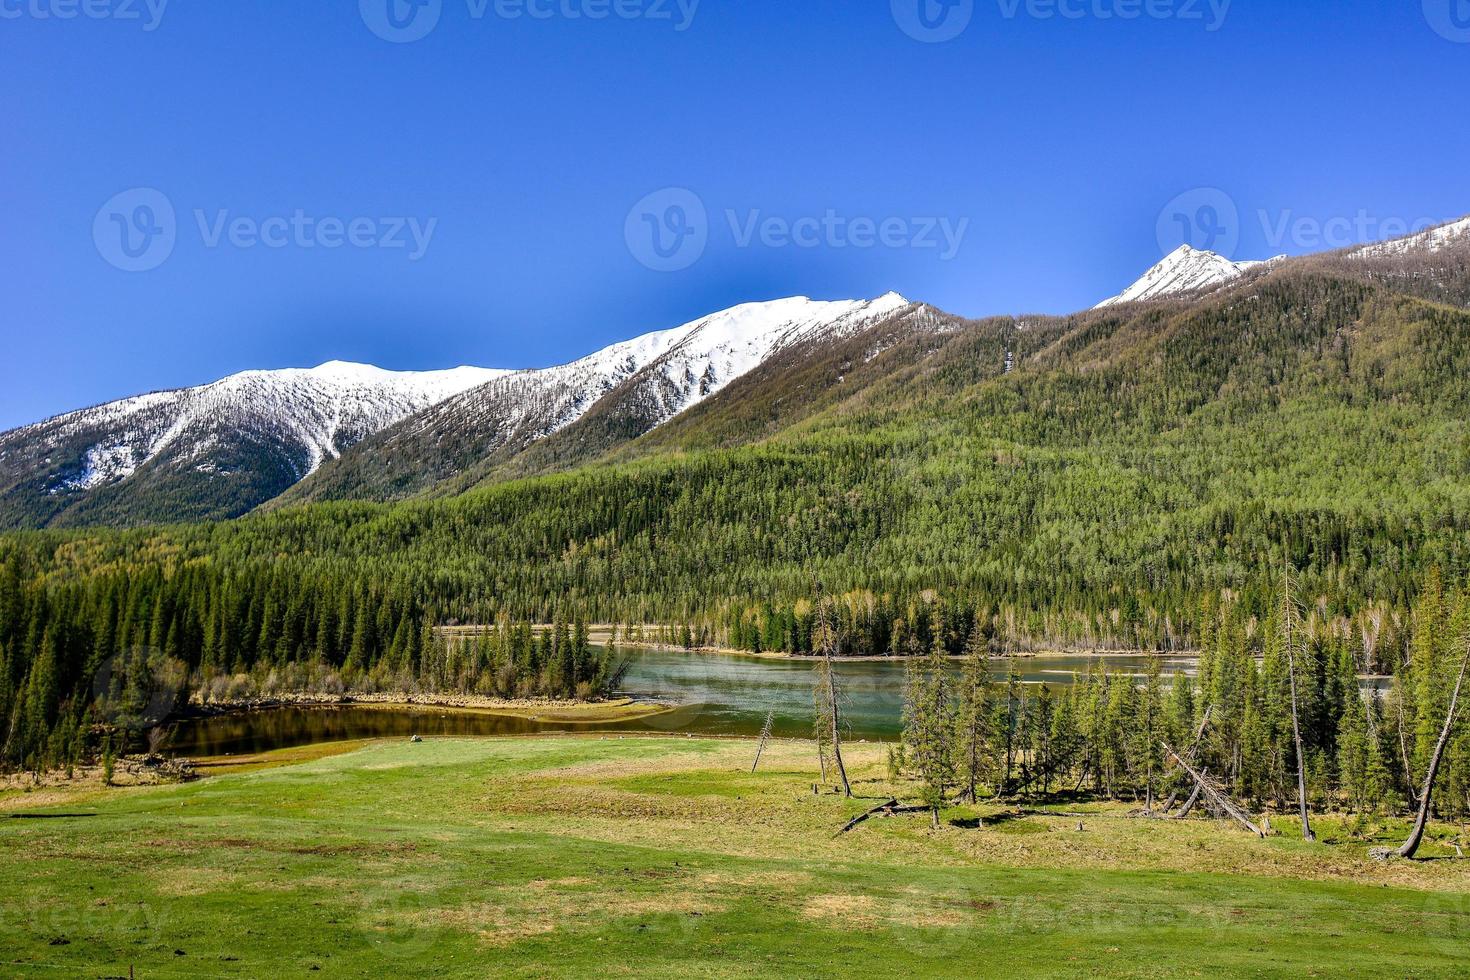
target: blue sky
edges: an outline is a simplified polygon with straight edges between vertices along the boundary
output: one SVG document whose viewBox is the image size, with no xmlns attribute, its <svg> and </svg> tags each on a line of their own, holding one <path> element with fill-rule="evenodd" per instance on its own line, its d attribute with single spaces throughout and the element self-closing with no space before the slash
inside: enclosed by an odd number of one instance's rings
<svg viewBox="0 0 1470 980">
<path fill-rule="evenodd" d="M 1305 251 L 1470 212 L 1470 136 L 1460 104 L 1470 87 L 1470 0 L 1392 3 L 1234 0 L 921 0 L 867 0 L 422 0 L 387 19 L 386 0 L 0 0 L 0 134 L 0 317 L 0 429 L 139 391 L 201 383 L 247 367 L 305 366 L 340 357 L 395 368 L 544 365 L 743 301 L 801 294 L 827 299 L 898 291 L 965 315 L 1073 311 L 1121 289 L 1187 233 L 1246 258 Z M 665 258 L 649 247 L 654 229 L 684 248 Z"/>
</svg>

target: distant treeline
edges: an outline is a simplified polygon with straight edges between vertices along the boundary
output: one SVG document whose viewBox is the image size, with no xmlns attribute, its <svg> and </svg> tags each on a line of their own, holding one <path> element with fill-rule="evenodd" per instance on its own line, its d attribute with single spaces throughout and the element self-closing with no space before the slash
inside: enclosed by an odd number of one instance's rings
<svg viewBox="0 0 1470 980">
<path fill-rule="evenodd" d="M 620 681 L 622 669 L 611 653 L 589 646 L 585 624 L 558 622 L 548 631 L 533 632 L 529 623 L 502 622 L 467 640 L 448 641 L 432 628 L 433 616 L 402 586 L 386 588 L 366 577 L 336 577 L 325 569 L 304 578 L 264 565 L 224 575 L 208 561 L 103 567 L 79 576 L 38 576 L 14 553 L 0 567 L 0 768 L 50 768 L 74 762 L 97 747 L 96 728 L 136 732 L 161 722 L 192 696 L 204 701 L 230 702 L 298 692 L 451 692 L 503 697 L 593 698 L 605 694 Z"/>
</svg>

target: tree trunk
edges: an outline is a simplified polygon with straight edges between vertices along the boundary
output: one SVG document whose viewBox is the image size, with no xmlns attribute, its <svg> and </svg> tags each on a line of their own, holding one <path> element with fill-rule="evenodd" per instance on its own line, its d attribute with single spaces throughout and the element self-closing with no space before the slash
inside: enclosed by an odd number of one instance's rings
<svg viewBox="0 0 1470 980">
<path fill-rule="evenodd" d="M 1161 743 L 1166 752 L 1176 761 L 1195 782 L 1206 798 L 1212 805 L 1229 816 L 1260 837 L 1265 837 L 1264 832 L 1252 822 L 1247 814 L 1208 782 L 1207 778 L 1197 772 L 1188 764 L 1166 743 Z"/>
<path fill-rule="evenodd" d="M 1288 661 L 1293 731 L 1297 763 L 1297 777 L 1299 808 L 1303 839 L 1309 842 L 1316 840 L 1310 824 L 1306 794 L 1304 754 L 1299 721 L 1298 696 L 1295 668 L 1295 638 L 1293 624 L 1295 609 L 1294 598 L 1292 594 L 1289 569 L 1284 577 L 1283 625 L 1284 637 Z"/>
<path fill-rule="evenodd" d="M 1174 819 L 1183 819 L 1187 818 L 1198 801 L 1201 793 L 1200 783 L 1196 783 L 1190 796 Z M 1208 778 L 1208 769 L 1201 771 L 1203 777 Z"/>
<path fill-rule="evenodd" d="M 826 661 L 829 683 L 829 698 L 831 722 L 831 737 L 834 760 L 845 796 L 852 797 L 852 792 L 841 753 L 839 715 L 839 702 L 836 675 L 830 649 L 826 650 Z"/>
<path fill-rule="evenodd" d="M 1213 704 L 1207 706 L 1196 732 L 1192 743 L 1185 753 L 1185 760 L 1192 763 L 1195 758 L 1206 728 L 1210 720 L 1213 710 Z M 1166 812 L 1173 809 L 1180 791 L 1176 788 L 1170 795 L 1162 808 Z M 1198 796 L 1198 790 L 1196 786 L 1193 796 Z"/>
<path fill-rule="evenodd" d="M 1297 762 L 1297 777 L 1299 808 L 1303 839 L 1309 842 L 1316 840 L 1311 828 L 1306 795 L 1305 770 L 1304 755 L 1298 716 L 1297 690 L 1295 681 L 1294 656 L 1288 642 L 1288 654 L 1291 695 L 1293 729 Z"/>
<path fill-rule="evenodd" d="M 1396 853 L 1399 857 L 1412 858 L 1421 844 L 1431 812 L 1432 792 L 1442 758 L 1452 731 L 1457 712 L 1458 703 L 1467 669 L 1470 665 L 1470 644 L 1467 645 L 1443 728 L 1431 760 L 1421 794 L 1419 809 L 1413 830 L 1404 844 Z"/>
<path fill-rule="evenodd" d="M 757 751 L 750 771 L 754 773 L 757 768 L 765 747 L 771 736 L 772 732 L 774 716 L 773 708 L 768 714 L 762 729 L 759 740 Z"/>
</svg>

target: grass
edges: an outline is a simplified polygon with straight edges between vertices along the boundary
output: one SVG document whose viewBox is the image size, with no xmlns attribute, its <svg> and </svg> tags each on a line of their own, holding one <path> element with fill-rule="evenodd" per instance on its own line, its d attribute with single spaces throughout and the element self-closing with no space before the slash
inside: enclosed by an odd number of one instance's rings
<svg viewBox="0 0 1470 980">
<path fill-rule="evenodd" d="M 1121 806 L 1091 805 L 1086 816 L 955 810 L 937 833 L 924 814 L 871 820 L 847 835 L 835 831 L 871 802 L 812 793 L 814 753 L 805 743 L 775 743 L 752 776 L 749 742 L 658 737 L 578 737 L 371 742 L 344 753 L 287 755 L 288 765 L 234 772 L 189 784 L 47 795 L 38 808 L 15 796 L 4 802 L 11 812 L 89 814 L 51 819 L 0 819 L 0 975 L 259 976 L 263 975 L 626 976 L 1249 975 L 1454 976 L 1470 971 L 1470 861 L 1372 862 L 1363 843 L 1311 847 L 1286 835 L 1262 841 L 1211 822 L 1132 821 Z M 854 745 L 849 763 L 864 798 L 888 795 L 880 746 Z"/>
</svg>

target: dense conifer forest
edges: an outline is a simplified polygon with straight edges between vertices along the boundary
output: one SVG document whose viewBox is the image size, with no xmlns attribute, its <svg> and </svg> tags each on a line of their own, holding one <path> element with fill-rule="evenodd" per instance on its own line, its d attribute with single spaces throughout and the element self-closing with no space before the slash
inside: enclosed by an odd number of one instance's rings
<svg viewBox="0 0 1470 980">
<path fill-rule="evenodd" d="M 1348 672 L 1394 675 L 1404 737 L 1387 701 L 1362 718 L 1378 746 L 1379 796 L 1404 798 L 1427 720 L 1425 663 L 1441 664 L 1459 636 L 1431 597 L 1470 572 L 1469 313 L 1413 294 L 1388 266 L 1372 276 L 1317 262 L 1268 271 L 1198 301 L 1175 300 L 1059 318 L 988 319 L 909 339 L 863 365 L 848 350 L 767 367 L 690 414 L 587 465 L 400 503 L 324 502 L 281 508 L 230 522 L 102 530 L 17 532 L 0 537 L 0 709 L 7 766 L 54 762 L 80 749 L 101 665 L 141 648 L 187 677 L 193 691 L 225 690 L 236 675 L 363 689 L 422 685 L 575 696 L 597 690 L 616 669 L 594 658 L 553 668 L 570 643 L 548 650 L 505 625 L 493 650 L 453 650 L 438 641 L 435 626 L 532 622 L 650 624 L 673 628 L 688 644 L 809 652 L 817 581 L 830 593 L 838 654 L 1015 653 L 1048 646 L 1205 652 L 1199 697 L 1218 703 L 1221 760 L 1244 793 L 1279 794 L 1278 717 L 1279 672 L 1268 637 L 1282 570 L 1296 576 L 1313 653 L 1306 742 L 1322 793 L 1345 788 L 1343 736 L 1356 746 L 1358 714 L 1345 709 Z M 1086 774 L 1128 773 L 1100 788 L 1138 787 L 1132 754 Z M 1123 712 L 1138 694 L 1132 685 L 1096 680 L 1105 687 Z M 801 382 L 782 388 L 783 369 Z"/>
</svg>

